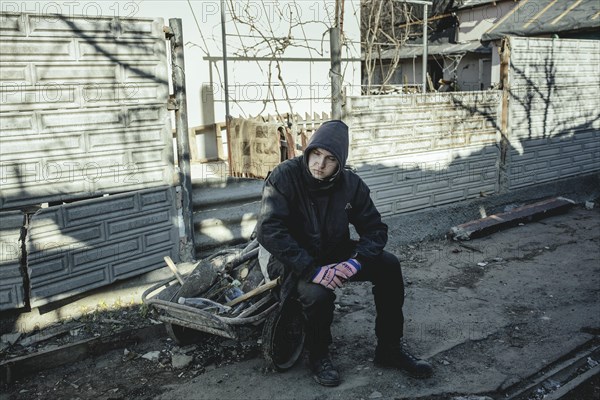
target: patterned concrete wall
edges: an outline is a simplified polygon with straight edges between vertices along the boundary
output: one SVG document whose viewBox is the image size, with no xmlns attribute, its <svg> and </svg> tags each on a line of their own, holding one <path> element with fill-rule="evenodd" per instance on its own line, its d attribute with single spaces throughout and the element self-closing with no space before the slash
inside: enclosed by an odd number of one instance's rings
<svg viewBox="0 0 600 400">
<path fill-rule="evenodd" d="M 163 256 L 179 259 L 179 237 L 172 131 L 167 105 L 169 97 L 168 67 L 163 19 L 89 17 L 1 13 L 0 18 L 0 207 L 3 219 L 0 240 L 4 253 L 0 263 L 0 309 L 19 308 L 29 304 L 36 307 L 164 266 Z M 4 210 L 19 209 L 30 212 L 44 202 L 51 205 L 27 217 L 29 224 L 25 224 L 23 213 Z M 21 254 L 20 233 L 23 226 L 27 228 L 25 254 Z M 66 201 L 65 205 L 51 206 Z"/>
<path fill-rule="evenodd" d="M 499 142 L 501 91 L 458 93 L 437 93 L 422 95 L 347 97 L 344 120 L 350 125 L 351 149 L 349 163 L 353 164 L 372 190 L 372 196 L 382 214 L 391 215 L 459 201 L 563 178 L 600 171 L 600 106 L 597 94 L 600 87 L 600 42 L 593 41 L 511 38 L 511 81 L 509 110 L 510 150 L 504 165 L 500 165 Z M 196 221 L 199 243 L 210 248 L 229 240 L 241 240 L 244 232 L 251 232 L 258 210 L 259 190 L 254 191 L 253 204 L 248 198 L 243 208 L 231 203 L 231 188 L 227 187 L 218 199 L 213 199 Z M 509 171 L 509 186 L 499 179 L 500 167 Z M 218 211 L 214 204 L 221 204 L 226 209 Z"/>
<path fill-rule="evenodd" d="M 600 163 L 599 109 L 597 93 L 600 85 L 598 42 L 542 39 L 512 39 L 513 76 L 509 112 L 513 131 L 510 139 L 511 151 L 502 166 L 499 151 L 500 91 L 392 96 L 350 97 L 346 99 L 344 120 L 351 126 L 351 154 L 349 160 L 372 189 L 372 197 L 383 215 L 392 215 L 496 193 L 508 189 L 499 178 L 500 167 L 509 171 L 512 190 L 537 183 L 597 171 Z M 243 240 L 255 224 L 260 191 L 245 189 L 241 208 L 232 192 L 238 185 L 226 185 L 220 194 L 213 189 L 204 192 L 215 194 L 216 198 L 202 204 L 200 196 L 194 196 L 199 200 L 195 223 L 198 243 L 206 249 L 226 242 Z M 560 50 L 560 60 L 548 59 L 548 55 Z M 559 100 L 546 107 L 546 98 Z M 515 65 L 524 73 L 515 77 Z M 574 49 L 573 55 L 565 55 L 569 46 Z M 548 43 L 556 43 L 554 49 Z"/>
<path fill-rule="evenodd" d="M 510 39 L 510 95 L 509 118 L 511 150 L 509 154 L 509 188 L 511 189 L 573 176 L 600 171 L 600 98 L 598 94 L 600 87 L 600 41 L 539 38 L 514 38 Z"/>
<path fill-rule="evenodd" d="M 0 180 L 2 187 L 0 209 L 14 208 L 30 204 L 83 198 L 102 193 L 113 193 L 173 183 L 173 158 L 171 126 L 167 109 L 168 91 L 166 47 L 162 19 L 127 19 L 47 16 L 1 13 L 0 21 Z"/>
<path fill-rule="evenodd" d="M 175 206 L 175 188 L 163 187 L 98 198 L 42 209 L 32 216 L 28 231 L 27 248 L 31 306 L 35 307 L 99 287 L 164 266 L 163 257 L 167 255 L 177 261 L 179 236 L 178 228 L 174 221 L 176 213 Z"/>
<path fill-rule="evenodd" d="M 499 93 L 494 91 L 486 92 L 438 93 L 418 95 L 351 97 L 347 99 L 345 111 L 351 134 L 350 163 L 357 167 L 359 174 L 371 188 L 372 196 L 382 215 L 389 215 L 477 197 L 483 194 L 491 194 L 497 192 L 498 170 L 497 124 L 500 108 Z"/>
<path fill-rule="evenodd" d="M 25 216 L 21 211 L 0 212 L 0 311 L 24 306 L 24 286 L 23 275 L 21 269 L 21 259 L 22 255 L 21 242 L 21 230 L 24 224 Z"/>
</svg>

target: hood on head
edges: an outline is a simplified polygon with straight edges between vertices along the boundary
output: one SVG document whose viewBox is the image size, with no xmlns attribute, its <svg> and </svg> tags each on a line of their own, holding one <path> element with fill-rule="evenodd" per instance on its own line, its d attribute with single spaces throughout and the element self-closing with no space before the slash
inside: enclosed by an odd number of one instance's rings
<svg viewBox="0 0 600 400">
<path fill-rule="evenodd" d="M 307 156 L 314 148 L 321 148 L 328 151 L 334 155 L 338 161 L 340 169 L 344 168 L 348 157 L 349 141 L 348 126 L 343 122 L 339 120 L 331 120 L 322 124 L 312 136 L 304 152 Z"/>
</svg>

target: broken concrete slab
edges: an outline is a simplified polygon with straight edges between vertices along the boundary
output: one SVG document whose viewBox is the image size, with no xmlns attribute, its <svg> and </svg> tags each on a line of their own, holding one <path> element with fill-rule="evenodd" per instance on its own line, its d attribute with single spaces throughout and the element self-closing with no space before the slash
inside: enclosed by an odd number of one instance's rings
<svg viewBox="0 0 600 400">
<path fill-rule="evenodd" d="M 452 227 L 448 235 L 455 240 L 469 240 L 475 238 L 484 236 L 494 232 L 514 226 L 522 222 L 527 221 L 538 220 L 552 215 L 556 215 L 565 212 L 576 203 L 572 200 L 560 197 L 545 200 L 513 209 L 507 212 L 492 215 L 456 226 Z"/>
<path fill-rule="evenodd" d="M 21 268 L 21 259 L 23 255 L 22 248 L 22 229 L 25 223 L 25 214 L 21 211 L 2 211 L 0 214 L 0 311 L 22 308 L 25 307 L 25 289 L 24 274 Z"/>
<path fill-rule="evenodd" d="M 187 367 L 193 360 L 194 359 L 193 355 L 189 355 L 176 353 L 177 354 L 172 354 L 171 359 L 172 367 L 175 369 L 181 369 Z"/>
<path fill-rule="evenodd" d="M 16 343 L 20 338 L 23 334 L 19 332 L 14 332 L 16 333 L 12 333 L 1 335 L 0 338 L 0 342 L 5 344 L 12 345 Z"/>
<path fill-rule="evenodd" d="M 160 356 L 160 351 L 150 351 L 141 356 L 143 358 L 152 361 L 158 361 Z"/>
</svg>

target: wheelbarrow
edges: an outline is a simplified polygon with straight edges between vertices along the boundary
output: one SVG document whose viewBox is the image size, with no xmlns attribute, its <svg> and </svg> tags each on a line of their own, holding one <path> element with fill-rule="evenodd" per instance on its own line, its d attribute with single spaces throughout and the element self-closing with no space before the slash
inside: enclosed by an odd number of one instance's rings
<svg viewBox="0 0 600 400">
<path fill-rule="evenodd" d="M 219 251 L 197 263 L 189 274 L 181 275 L 170 259 L 166 258 L 167 263 L 173 271 L 175 276 L 156 284 L 145 291 L 142 296 L 142 300 L 157 319 L 164 323 L 168 334 L 176 343 L 183 345 L 195 342 L 201 339 L 202 335 L 209 334 L 235 340 L 239 338 L 239 328 L 246 326 L 262 326 L 262 354 L 269 367 L 278 371 L 284 371 L 292 367 L 300 357 L 303 349 L 305 334 L 302 312 L 298 303 L 294 301 L 286 302 L 286 307 L 281 307 L 274 292 L 279 280 L 266 281 L 258 263 L 258 243 L 254 239 L 244 247 L 233 247 Z M 233 291 L 239 295 L 234 298 L 228 297 Z"/>
</svg>

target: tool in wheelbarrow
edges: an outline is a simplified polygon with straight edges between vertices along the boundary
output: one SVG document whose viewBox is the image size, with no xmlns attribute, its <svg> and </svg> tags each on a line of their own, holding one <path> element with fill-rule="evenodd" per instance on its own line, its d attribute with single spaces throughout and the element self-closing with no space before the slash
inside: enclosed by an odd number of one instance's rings
<svg viewBox="0 0 600 400">
<path fill-rule="evenodd" d="M 262 352 L 265 359 L 272 369 L 283 371 L 292 367 L 301 356 L 305 335 L 303 317 L 299 305 L 293 301 L 281 307 L 273 291 L 280 282 L 264 276 L 258 264 L 258 242 L 253 240 L 243 247 L 239 246 L 221 250 L 198 262 L 190 273 L 182 275 L 169 257 L 164 260 L 174 273 L 174 277 L 159 283 L 144 292 L 142 299 L 157 319 L 163 322 L 170 337 L 179 344 L 188 344 L 202 339 L 203 335 L 210 334 L 237 340 L 240 327 L 249 326 L 262 327 Z"/>
</svg>

